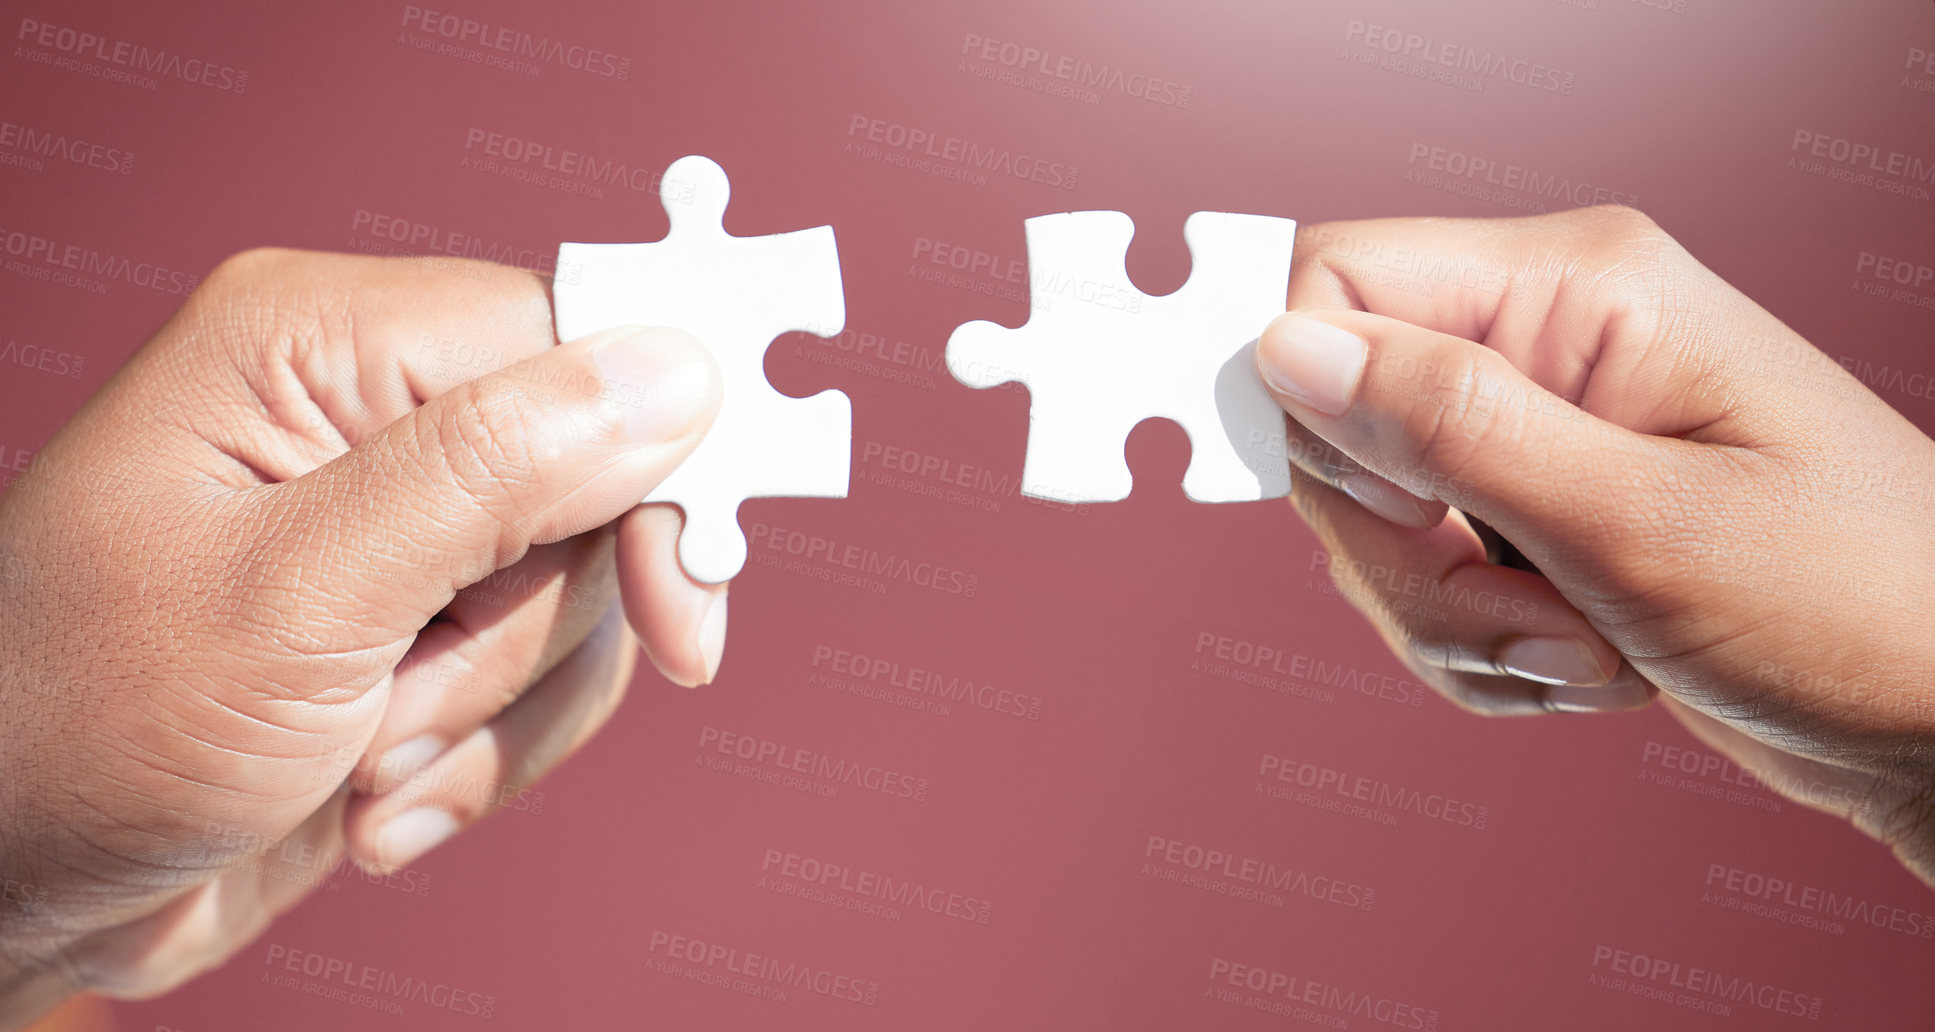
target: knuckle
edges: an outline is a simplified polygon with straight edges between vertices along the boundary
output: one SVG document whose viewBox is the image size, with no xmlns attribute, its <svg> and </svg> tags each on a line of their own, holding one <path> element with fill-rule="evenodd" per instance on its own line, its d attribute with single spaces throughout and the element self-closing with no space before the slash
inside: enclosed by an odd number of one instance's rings
<svg viewBox="0 0 1935 1032">
<path fill-rule="evenodd" d="M 1466 713 L 1478 716 L 1496 716 L 1499 710 L 1498 701 L 1494 693 L 1483 686 L 1478 678 L 1432 664 L 1423 657 L 1415 654 L 1406 658 L 1406 665 L 1424 683 L 1431 687 L 1442 697 Z"/>
<path fill-rule="evenodd" d="M 216 298 L 225 303 L 248 303 L 263 304 L 287 290 L 290 282 L 308 280 L 311 267 L 322 255 L 297 249 L 271 246 L 258 246 L 235 252 L 217 264 L 203 280 L 196 296 Z"/>
<path fill-rule="evenodd" d="M 1498 709 L 1495 701 L 1490 694 L 1474 688 L 1464 679 L 1453 676 L 1445 678 L 1436 687 L 1444 698 L 1466 714 L 1483 717 L 1498 716 Z"/>
<path fill-rule="evenodd" d="M 1579 209 L 1583 221 L 1599 236 L 1621 236 L 1631 239 L 1665 238 L 1666 234 L 1652 217 L 1637 208 L 1622 204 L 1605 204 Z"/>
<path fill-rule="evenodd" d="M 1486 399 L 1500 396 L 1513 386 L 1474 345 L 1439 347 L 1427 362 L 1435 371 L 1397 422 L 1401 436 L 1396 456 L 1404 469 L 1426 472 L 1441 489 L 1432 492 L 1433 497 L 1443 495 L 1442 486 L 1461 484 L 1472 463 L 1497 444 L 1498 436 L 1508 432 L 1509 422 L 1499 418 L 1500 406 Z"/>
<path fill-rule="evenodd" d="M 279 247 L 256 247 L 237 252 L 222 260 L 203 280 L 175 320 L 185 331 L 156 338 L 174 337 L 181 346 L 209 349 L 246 367 L 260 368 L 276 365 L 279 357 L 302 352 L 322 340 L 314 253 Z"/>
<path fill-rule="evenodd" d="M 391 796 L 396 800 L 397 812 L 424 808 L 440 810 L 454 818 L 459 829 L 467 829 L 495 809 L 498 801 L 489 789 L 494 783 L 472 768 L 438 762 L 423 768 L 407 781 L 391 790 Z M 363 851 L 370 856 L 377 855 L 374 839 L 376 829 L 371 828 L 369 848 Z"/>
<path fill-rule="evenodd" d="M 1340 477 L 1363 471 L 1363 467 L 1342 450 L 1309 430 L 1292 418 L 1286 417 L 1286 454 L 1292 466 L 1326 482 L 1333 483 Z"/>
<path fill-rule="evenodd" d="M 1899 854 L 1935 857 L 1935 775 L 1922 760 L 1896 754 L 1882 760 L 1873 785 L 1855 807 L 1853 816 L 1858 824 L 1866 823 L 1872 836 Z"/>
<path fill-rule="evenodd" d="M 1330 506 L 1335 503 L 1324 494 L 1336 490 L 1303 467 L 1292 465 L 1292 487 L 1289 497 L 1290 506 L 1328 548 L 1336 539 L 1330 516 Z"/>
<path fill-rule="evenodd" d="M 1596 210 L 1584 243 L 1589 260 L 1586 271 L 1593 278 L 1588 285 L 1599 295 L 1610 323 L 1638 317 L 1655 328 L 1662 326 L 1684 290 L 1675 288 L 1685 276 L 1685 250 L 1647 214 L 1630 208 L 1611 206 Z"/>
<path fill-rule="evenodd" d="M 525 393 L 507 385 L 473 385 L 460 391 L 435 423 L 435 453 L 430 462 L 447 474 L 454 487 L 493 512 L 508 506 L 541 478 L 542 462 L 533 445 L 540 416 L 533 400 Z M 510 523 L 522 514 L 511 511 L 499 513 Z"/>
<path fill-rule="evenodd" d="M 253 247 L 232 254 L 217 264 L 204 280 L 208 288 L 233 289 L 268 279 L 273 273 L 291 254 L 288 250 L 274 247 Z"/>
<path fill-rule="evenodd" d="M 1365 617 L 1396 654 L 1416 657 L 1428 667 L 1441 670 L 1468 649 L 1454 636 L 1450 616 L 1440 602 L 1440 582 L 1414 570 L 1334 552 L 1327 562 L 1332 583 L 1341 597 Z"/>
</svg>

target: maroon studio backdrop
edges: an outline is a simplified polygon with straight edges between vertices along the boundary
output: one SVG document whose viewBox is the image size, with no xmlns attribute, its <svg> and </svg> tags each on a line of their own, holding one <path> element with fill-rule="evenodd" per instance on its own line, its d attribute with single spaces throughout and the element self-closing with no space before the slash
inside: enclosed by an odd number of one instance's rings
<svg viewBox="0 0 1935 1032">
<path fill-rule="evenodd" d="M 116 1008 L 124 1029 L 1419 1029 L 1926 1029 L 1935 1010 L 1935 897 L 1854 830 L 1785 801 L 1698 745 L 1664 713 L 1508 722 L 1468 717 L 1416 685 L 1330 585 L 1321 550 L 1283 502 L 1198 506 L 1180 493 L 1188 440 L 1162 420 L 1130 435 L 1135 495 L 1118 505 L 1046 506 L 1015 493 L 1028 420 L 1025 390 L 967 390 L 941 364 L 951 328 L 978 317 L 1018 326 L 1030 311 L 1022 219 L 1068 209 L 1119 208 L 1138 223 L 1127 267 L 1148 294 L 1172 291 L 1190 272 L 1180 227 L 1196 209 L 1326 220 L 1392 215 L 1504 216 L 1609 200 L 1635 204 L 1926 429 L 1935 425 L 1929 337 L 1935 322 L 1935 5 L 1925 0 L 1214 0 L 1185 4 L 973 0 L 952 4 L 370 2 L 182 5 L 6 0 L 0 117 L 0 469 L 19 470 L 224 255 L 255 245 L 488 257 L 550 271 L 559 241 L 654 241 L 667 229 L 655 174 L 686 153 L 714 157 L 733 179 L 727 229 L 745 236 L 831 223 L 837 231 L 849 321 L 840 338 L 780 337 L 765 366 L 783 392 L 846 391 L 854 409 L 851 498 L 753 501 L 741 510 L 753 557 L 734 585 L 730 639 L 718 683 L 688 692 L 643 669 L 610 727 L 551 777 L 401 876 L 317 871 L 318 892 L 223 968 L 163 998 Z M 1400 252 L 1360 256 L 1393 278 L 1444 275 Z"/>
</svg>

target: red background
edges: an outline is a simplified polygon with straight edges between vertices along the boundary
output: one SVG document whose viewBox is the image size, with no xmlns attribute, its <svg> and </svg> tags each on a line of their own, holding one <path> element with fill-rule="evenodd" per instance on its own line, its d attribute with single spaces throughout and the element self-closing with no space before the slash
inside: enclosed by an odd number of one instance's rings
<svg viewBox="0 0 1935 1032">
<path fill-rule="evenodd" d="M 415 48 L 402 3 L 142 5 L 8 2 L 0 119 L 108 144 L 135 157 L 127 174 L 54 162 L 0 165 L 0 227 L 199 275 L 230 252 L 264 243 L 339 250 L 382 244 L 356 225 L 359 209 L 467 235 L 533 263 L 565 240 L 657 240 L 667 223 L 654 193 L 606 183 L 597 197 L 466 167 L 476 129 L 656 171 L 688 152 L 713 156 L 734 181 L 727 228 L 742 235 L 835 225 L 852 331 L 907 343 L 918 383 L 815 359 L 850 353 L 796 333 L 772 347 L 768 375 L 789 394 L 837 386 L 854 399 L 855 479 L 849 501 L 751 501 L 742 518 L 973 575 L 973 598 L 890 578 L 880 594 L 754 560 L 735 584 L 727 659 L 717 684 L 685 692 L 644 671 L 610 728 L 539 788 L 388 885 L 347 870 L 224 968 L 163 999 L 120 1008 L 123 1028 L 1150 1028 L 1404 1027 L 1319 1004 L 1283 1017 L 1215 998 L 1218 958 L 1436 1011 L 1437 1028 L 1926 1028 L 1935 941 L 1850 921 L 1838 933 L 1745 913 L 1705 898 L 1713 864 L 1935 916 L 1935 897 L 1855 831 L 1717 772 L 1668 769 L 1666 747 L 1707 755 L 1664 714 L 1497 722 L 1292 675 L 1290 692 L 1204 670 L 1222 638 L 1325 664 L 1391 696 L 1419 691 L 1327 583 L 1313 540 L 1282 503 L 1194 506 L 1178 488 L 1188 443 L 1176 426 L 1152 421 L 1130 437 L 1133 499 L 1072 514 L 987 489 L 950 501 L 937 477 L 874 483 L 868 441 L 1018 477 L 1028 397 L 960 387 L 936 364 L 952 327 L 969 319 L 1026 320 L 1025 284 L 929 282 L 915 273 L 920 238 L 1019 260 L 1025 216 L 1069 209 L 1120 208 L 1140 227 L 1127 264 L 1144 291 L 1166 294 L 1189 274 L 1181 221 L 1199 208 L 1324 219 L 1420 214 L 1504 215 L 1571 204 L 1518 192 L 1476 197 L 1415 182 L 1432 147 L 1628 193 L 1697 255 L 1829 352 L 1912 374 L 1878 391 L 1928 429 L 1930 307 L 1863 291 L 1862 252 L 1935 265 L 1935 201 L 1831 178 L 1795 164 L 1797 130 L 1935 159 L 1935 72 L 1908 67 L 1911 49 L 1935 50 L 1935 7 L 1923 0 L 1538 0 L 1138 4 L 971 0 L 955 4 L 448 4 L 453 13 L 628 61 L 624 79 L 541 61 L 535 75 Z M 0 368 L 0 466 L 23 463 L 182 300 L 165 288 L 51 283 L 8 267 L 0 271 L 0 339 L 68 356 L 57 370 L 12 360 Z M 842 785 L 831 799 L 712 770 L 696 761 L 709 726 L 926 778 L 921 802 Z M 1724 1017 L 1592 983 L 1596 948 L 1630 950 L 1824 999 L 1816 1021 L 1738 1004 Z M 987 924 L 903 907 L 898 920 L 787 896 L 760 883 L 769 848 L 989 901 Z M 1151 835 L 1206 846 L 1375 891 L 1368 908 L 1290 893 L 1275 907 L 1152 876 Z M 1395 825 L 1258 794 L 1265 754 L 1487 808 L 1483 829 L 1394 809 Z M 1077 169 L 1072 190 L 1004 175 L 956 182 L 850 152 L 859 115 Z M 151 90 L 36 61 L 23 17 L 245 70 L 241 91 L 162 77 Z M 663 973 L 661 931 L 878 983 L 872 1006 L 793 987 L 778 1002 Z M 815 683 L 822 645 L 1038 698 L 1035 719 L 960 704 L 932 713 Z M 401 1016 L 276 984 L 278 947 L 491 997 L 490 1017 L 403 999 Z M 1092 102 L 982 77 L 976 36 L 1187 86 L 1187 107 L 1097 87 Z M 1382 67 L 1353 21 L 1551 67 L 1569 88 L 1550 91 L 1484 77 L 1479 91 Z"/>
</svg>

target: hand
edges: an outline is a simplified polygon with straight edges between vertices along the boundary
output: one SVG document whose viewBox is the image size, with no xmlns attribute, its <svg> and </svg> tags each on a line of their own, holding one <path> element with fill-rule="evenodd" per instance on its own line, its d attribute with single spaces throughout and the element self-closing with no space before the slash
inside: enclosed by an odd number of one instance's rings
<svg viewBox="0 0 1935 1032">
<path fill-rule="evenodd" d="M 1935 572 L 1929 505 L 1935 498 L 1935 444 L 1828 357 L 1705 268 L 1643 215 L 1624 209 L 1593 209 L 1515 220 L 1396 219 L 1309 227 L 1289 289 L 1289 308 L 1259 339 L 1258 368 L 1288 414 L 1296 507 L 1330 551 L 1318 561 L 1414 673 L 1466 708 L 1489 714 L 1623 710 L 1645 705 L 1658 691 L 1693 732 L 1790 798 L 1849 818 L 1926 879 L 1935 881 L 1935 643 L 1925 591 Z"/>
<path fill-rule="evenodd" d="M 633 670 L 636 643 L 616 600 L 667 677 L 690 686 L 711 679 L 724 641 L 725 588 L 690 582 L 675 563 L 676 509 L 635 504 L 692 450 L 717 411 L 720 374 L 702 346 L 674 330 L 617 330 L 557 346 L 543 279 L 496 265 L 261 251 L 227 261 L 0 496 L 0 885 L 0 1027 L 11 1027 L 81 988 L 116 996 L 157 994 L 222 961 L 325 878 L 346 851 L 370 867 L 402 866 L 525 788 L 595 732 L 619 700 Z"/>
</svg>

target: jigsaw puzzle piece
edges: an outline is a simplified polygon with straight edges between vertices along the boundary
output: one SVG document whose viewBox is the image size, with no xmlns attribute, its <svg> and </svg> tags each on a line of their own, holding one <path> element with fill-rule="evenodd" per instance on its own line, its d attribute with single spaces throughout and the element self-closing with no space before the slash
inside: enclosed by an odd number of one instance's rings
<svg viewBox="0 0 1935 1032">
<path fill-rule="evenodd" d="M 1134 232 L 1133 220 L 1118 211 L 1089 211 L 1038 216 L 1025 222 L 1031 285 L 1031 319 L 1018 329 L 980 320 L 959 326 L 947 345 L 947 366 L 958 380 L 977 389 L 1020 380 L 1030 390 L 1030 429 L 1021 490 L 1031 496 L 1067 501 L 1118 501 L 1130 495 L 1133 480 L 1123 453 L 1127 435 L 1142 418 L 1171 418 L 1189 434 L 1192 456 L 1182 484 L 1189 498 L 1207 503 L 1285 496 L 1290 488 L 1281 411 L 1263 388 L 1250 359 L 1256 333 L 1283 309 L 1296 223 L 1276 217 L 1198 212 L 1184 226 L 1193 261 L 1191 279 L 1170 296 L 1150 297 L 1136 289 L 1126 274 L 1126 253 Z"/>
<path fill-rule="evenodd" d="M 1072 503 L 1118 501 L 1128 498 L 1134 482 L 1125 455 L 1126 438 L 1141 416 L 1124 416 L 1090 407 L 1088 418 L 1040 418 L 1031 410 L 1021 489 L 1029 497 Z M 1072 403 L 1054 404 L 1055 391 L 1040 393 L 1032 406 L 1063 413 L 1082 407 Z"/>
<path fill-rule="evenodd" d="M 1124 267 L 1126 251 L 1134 232 L 1133 222 L 1123 213 L 1111 211 L 1083 211 L 1027 218 L 1024 227 L 1031 279 L 1031 319 L 1018 330 L 983 319 L 964 324 L 953 333 L 944 353 L 950 373 L 961 383 L 980 389 L 1018 380 L 1029 385 L 1032 395 L 1038 395 L 1040 381 L 1060 375 L 1067 362 L 1043 364 L 1044 348 L 1081 353 L 1077 360 L 1099 376 L 1108 376 L 1106 343 L 1079 319 L 1070 317 L 1066 306 L 1075 303 L 1065 296 L 1086 290 L 1093 295 L 1107 288 L 1119 296 L 1137 296 Z M 1107 316 L 1100 309 L 1089 316 Z"/>
<path fill-rule="evenodd" d="M 1214 373 L 1207 391 L 1193 390 L 1191 411 L 1173 417 L 1189 432 L 1193 455 L 1181 483 L 1187 496 L 1198 502 L 1236 502 L 1288 496 L 1291 487 L 1281 409 L 1264 388 L 1254 368 L 1253 345 L 1262 328 L 1283 311 L 1296 234 L 1296 222 L 1278 217 L 1197 211 L 1186 220 L 1183 233 L 1193 261 L 1190 279 L 1171 296 L 1154 300 L 1172 312 L 1183 313 L 1187 324 L 1174 328 L 1178 340 L 1199 341 L 1208 352 L 1225 351 L 1222 362 L 1196 364 L 1197 373 Z"/>
<path fill-rule="evenodd" d="M 764 378 L 764 356 L 773 339 L 792 330 L 834 336 L 844 327 L 845 308 L 836 243 L 831 226 L 759 237 L 733 237 L 722 228 L 731 188 L 723 170 L 708 158 L 688 155 L 671 165 L 661 185 L 661 197 L 672 226 L 665 238 L 654 243 L 561 244 L 554 298 L 559 337 L 564 341 L 626 323 L 684 329 L 706 345 L 720 365 L 725 383 L 720 410 L 711 430 L 689 458 L 643 501 L 678 503 L 686 518 L 679 544 L 680 564 L 697 580 L 718 583 L 738 574 L 746 558 L 746 543 L 736 516 L 741 501 L 757 497 L 846 497 L 850 477 L 851 405 L 845 394 L 833 389 L 799 400 L 782 395 Z"/>
</svg>

